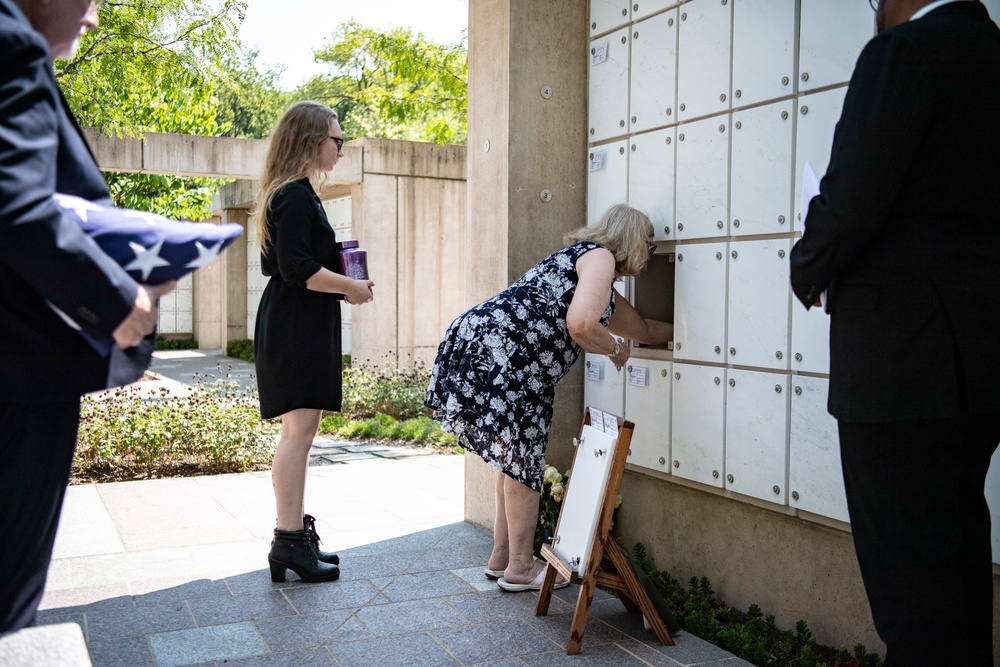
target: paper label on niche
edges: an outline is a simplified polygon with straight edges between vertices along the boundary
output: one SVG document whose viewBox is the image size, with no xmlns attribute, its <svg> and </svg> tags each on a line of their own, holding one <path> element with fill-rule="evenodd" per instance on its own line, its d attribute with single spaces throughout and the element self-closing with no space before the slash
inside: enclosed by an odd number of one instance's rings
<svg viewBox="0 0 1000 667">
<path fill-rule="evenodd" d="M 597 171 L 602 169 L 605 154 L 604 151 L 595 151 L 592 155 L 590 166 L 590 171 Z"/>
<path fill-rule="evenodd" d="M 617 417 L 608 413 L 603 413 L 604 423 L 604 432 L 613 438 L 617 438 L 618 434 L 618 426 Z"/>
<path fill-rule="evenodd" d="M 647 367 L 639 367 L 633 366 L 629 373 L 628 384 L 632 386 L 641 387 L 647 386 Z"/>
<path fill-rule="evenodd" d="M 595 66 L 604 62 L 608 59 L 608 54 L 610 41 L 606 41 L 601 44 L 595 45 L 593 54 L 592 55 L 592 66 Z"/>
<path fill-rule="evenodd" d="M 590 412 L 591 426 L 596 429 L 602 432 L 604 431 L 604 422 L 605 416 L 603 411 L 593 407 L 589 407 Z"/>
<path fill-rule="evenodd" d="M 586 366 L 586 374 L 587 380 L 600 381 L 602 374 L 602 362 L 592 361 Z"/>
</svg>

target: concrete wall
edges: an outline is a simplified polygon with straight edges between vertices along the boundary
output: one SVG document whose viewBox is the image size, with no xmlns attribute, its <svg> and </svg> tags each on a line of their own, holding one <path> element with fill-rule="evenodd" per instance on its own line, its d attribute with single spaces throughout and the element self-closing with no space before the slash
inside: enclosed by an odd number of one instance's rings
<svg viewBox="0 0 1000 667">
<path fill-rule="evenodd" d="M 376 282 L 374 302 L 352 310 L 352 354 L 357 360 L 380 364 L 387 359 L 430 364 L 445 327 L 464 309 L 466 292 L 466 147 L 374 139 L 359 139 L 348 143 L 336 168 L 326 176 L 319 193 L 324 200 L 350 195 L 353 201 L 353 231 L 361 246 L 368 251 L 370 273 Z M 254 221 L 248 214 L 256 194 L 256 179 L 267 147 L 267 140 L 257 140 L 148 133 L 140 138 L 107 137 L 92 130 L 84 130 L 102 169 L 112 171 L 237 178 L 242 179 L 223 187 L 215 202 L 215 221 L 241 224 L 246 230 Z M 236 243 L 211 265 L 195 273 L 192 288 L 184 291 L 186 307 L 182 319 L 177 294 L 166 298 L 172 320 L 166 332 L 192 333 L 202 347 L 223 348 L 229 340 L 252 337 L 253 319 L 248 316 L 248 257 L 257 252 L 246 243 Z M 185 323 L 182 330 L 176 327 L 181 318 Z"/>
<path fill-rule="evenodd" d="M 462 310 L 465 291 L 466 195 L 466 147 L 363 138 L 363 169 L 361 182 L 351 185 L 353 233 L 368 254 L 369 273 L 375 284 L 373 302 L 352 309 L 353 323 L 352 356 L 355 362 L 379 365 L 392 361 L 431 364 L 444 330 Z"/>
<path fill-rule="evenodd" d="M 778 626 L 790 630 L 799 619 L 806 621 L 818 642 L 836 647 L 842 644 L 852 647 L 859 642 L 884 656 L 884 645 L 875 632 L 856 560 L 849 525 L 833 521 L 804 521 L 788 511 L 776 511 L 773 507 L 721 495 L 708 490 L 667 481 L 633 471 L 626 471 L 621 490 L 623 500 L 615 530 L 629 550 L 638 542 L 644 543 L 656 569 L 667 571 L 686 586 L 691 576 L 708 576 L 719 600 L 745 611 L 750 604 L 758 604 L 765 614 L 775 614 Z M 1000 618 L 1000 567 L 994 565 L 994 618 Z M 1000 656 L 1000 629 L 994 624 L 994 652 Z"/>
<path fill-rule="evenodd" d="M 257 177 L 268 145 L 267 140 L 243 139 L 228 137 L 210 137 L 146 132 L 141 138 L 110 137 L 87 127 L 83 131 L 94 152 L 98 162 L 103 170 L 130 173 L 142 173 L 223 178 L 252 179 Z"/>
<path fill-rule="evenodd" d="M 325 201 L 351 196 L 351 234 L 368 253 L 369 272 L 375 282 L 375 299 L 367 305 L 350 307 L 352 356 L 356 362 L 380 365 L 388 360 L 431 364 L 444 330 L 465 305 L 466 182 L 465 147 L 361 138 L 345 145 L 343 158 L 326 179 L 318 194 Z M 225 340 L 252 337 L 254 308 L 247 298 L 248 287 L 266 284 L 253 273 L 248 284 L 247 267 L 256 256 L 250 232 L 239 250 L 225 253 L 228 302 L 224 304 L 208 293 L 203 298 L 203 307 L 196 310 L 197 330 L 214 336 L 223 318 L 227 323 Z M 215 204 L 221 216 L 246 226 L 255 224 L 247 212 L 257 191 L 254 182 L 242 181 L 224 187 Z M 206 275 L 205 290 L 213 289 Z M 225 308 L 225 319 L 215 310 Z"/>
<path fill-rule="evenodd" d="M 658 127 L 629 128 L 637 121 L 628 114 L 630 46 L 624 52 L 623 80 L 626 114 L 614 120 L 614 130 L 597 139 L 589 151 L 608 150 L 604 169 L 588 172 L 588 92 L 593 46 L 599 47 L 612 28 L 595 27 L 595 43 L 590 44 L 588 5 L 600 5 L 616 30 L 613 51 L 622 52 L 616 44 L 649 39 L 648 23 L 634 26 L 630 11 L 658 14 L 669 6 L 673 27 L 703 11 L 731 11 L 733 3 L 679 2 L 637 3 L 592 2 L 509 0 L 495 2 L 469 1 L 469 228 L 467 302 L 470 306 L 499 292 L 539 259 L 559 247 L 561 234 L 631 195 L 628 166 L 632 131 L 649 137 Z M 720 599 L 742 609 L 755 602 L 785 627 L 806 619 L 819 642 L 835 646 L 863 643 L 876 652 L 885 650 L 872 625 L 847 523 L 724 489 L 725 467 L 717 486 L 685 480 L 677 475 L 629 465 L 622 487 L 624 502 L 617 528 L 628 548 L 641 540 L 656 566 L 684 582 L 692 576 L 708 576 Z M 579 427 L 583 405 L 582 374 L 579 367 L 560 386 L 555 412 L 556 420 L 547 453 L 548 461 L 564 470 L 571 463 L 571 437 Z M 696 63 L 689 57 L 684 66 L 688 84 L 722 85 L 724 106 L 704 112 L 715 128 L 724 123 L 730 136 L 737 92 L 729 78 L 733 61 Z M 493 524 L 495 471 L 473 455 L 466 455 L 466 519 L 489 529 Z M 683 238 L 677 237 L 677 218 L 661 221 L 658 233 L 666 226 L 659 252 L 672 251 L 693 237 L 690 223 Z M 820 39 L 840 31 L 840 2 L 809 3 L 810 12 L 827 11 L 834 20 L 811 36 Z M 602 180 L 618 191 L 587 213 L 587 187 Z M 660 125 L 669 126 L 700 120 L 688 98 L 686 116 L 675 102 Z M 839 50 L 862 47 L 874 28 L 870 21 L 858 34 L 845 35 Z M 788 167 L 785 219 L 789 224 L 797 207 L 792 191 L 796 168 Z M 661 194 L 671 199 L 663 208 L 674 215 L 674 192 L 692 173 L 678 174 Z M 670 363 L 676 358 L 665 351 L 644 351 L 637 356 Z M 797 99 L 799 74 L 793 70 L 784 100 Z M 856 52 L 848 58 L 843 78 L 830 79 L 830 87 L 845 86 Z M 798 18 L 791 20 L 792 39 L 783 43 L 786 50 L 798 46 Z M 721 199 L 724 209 L 729 203 L 728 162 Z M 781 492 L 789 495 L 787 463 L 782 468 Z M 664 396 L 656 411 L 670 415 L 670 397 Z M 771 235 L 791 241 L 790 224 Z M 776 5 L 799 12 L 800 2 L 783 2 Z M 645 64 L 652 68 L 677 66 L 662 60 Z M 718 233 L 724 242 L 746 230 Z M 725 359 L 709 361 L 709 366 L 726 370 Z M 726 72 L 720 82 L 709 75 L 720 68 Z M 718 91 L 702 98 L 710 102 L 721 99 Z M 806 113 L 790 105 L 793 120 Z M 814 97 L 803 101 L 814 107 L 824 88 Z M 542 203 L 541 190 L 550 191 L 549 204 Z M 670 423 L 657 437 L 667 442 Z M 814 87 L 819 79 L 814 71 L 807 87 Z M 687 188 L 684 197 L 697 198 L 699 193 Z M 677 129 L 672 146 L 683 141 Z M 780 286 L 787 291 L 787 270 Z M 539 94 L 547 85 L 552 97 Z M 703 63 L 707 76 L 696 74 Z M 721 159 L 731 160 L 728 148 Z"/>
</svg>

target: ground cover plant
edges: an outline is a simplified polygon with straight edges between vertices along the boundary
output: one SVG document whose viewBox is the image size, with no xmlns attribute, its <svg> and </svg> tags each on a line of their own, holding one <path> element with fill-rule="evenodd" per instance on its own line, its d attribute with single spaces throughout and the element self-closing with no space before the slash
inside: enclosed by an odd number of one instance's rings
<svg viewBox="0 0 1000 667">
<path fill-rule="evenodd" d="M 255 361 L 253 341 L 247 339 L 229 340 L 226 346 L 226 355 L 232 357 L 251 363 Z"/>
<path fill-rule="evenodd" d="M 198 349 L 198 342 L 193 338 L 165 338 L 161 336 L 157 336 L 155 340 L 155 350 L 179 350 Z"/>
<path fill-rule="evenodd" d="M 870 654 L 863 644 L 856 645 L 852 652 L 842 646 L 838 649 L 818 645 L 804 620 L 798 621 L 794 630 L 782 630 L 777 627 L 774 615 L 765 615 L 757 605 L 751 605 L 745 613 L 716 600 L 709 580 L 705 577 L 692 577 L 686 588 L 667 572 L 654 570 L 643 544 L 638 542 L 633 549 L 638 564 L 655 583 L 683 629 L 759 667 L 881 667 L 883 663 L 877 654 Z"/>
<path fill-rule="evenodd" d="M 358 364 L 350 363 L 345 365 L 343 372 L 343 400 L 342 413 L 353 419 L 365 419 L 380 415 L 388 415 L 398 420 L 406 420 L 429 415 L 428 409 L 424 406 L 423 401 L 430 380 L 431 370 L 418 364 L 404 365 L 384 360 L 381 365 L 373 365 L 369 362 Z"/>
<path fill-rule="evenodd" d="M 269 470 L 281 421 L 260 419 L 256 391 L 230 379 L 231 367 L 224 370 L 220 367 L 217 374 L 196 378 L 190 396 L 171 396 L 169 390 L 144 382 L 83 398 L 77 449 L 74 462 L 73 483 L 79 483 Z M 462 453 L 455 437 L 443 431 L 429 416 L 422 403 L 430 372 L 422 368 L 401 369 L 385 364 L 380 368 L 353 367 L 345 356 L 343 412 L 325 414 L 319 432 L 336 439 L 416 445 L 444 453 Z M 252 340 L 240 348 L 253 354 Z"/>
<path fill-rule="evenodd" d="M 260 420 L 255 392 L 227 378 L 219 379 L 196 377 L 191 393 L 185 396 L 170 396 L 166 388 L 152 389 L 144 382 L 86 397 L 82 400 L 80 425 L 74 462 L 73 481 L 79 483 L 231 472 L 268 469 L 272 460 L 278 422 Z"/>
<path fill-rule="evenodd" d="M 383 441 L 404 441 L 459 453 L 463 452 L 455 436 L 444 431 L 431 418 L 423 402 L 430 377 L 430 369 L 417 365 L 401 366 L 386 360 L 379 367 L 368 364 L 353 365 L 347 357 L 343 373 L 343 404 L 341 413 L 329 413 L 321 422 L 320 433 L 347 439 L 373 439 Z"/>
<path fill-rule="evenodd" d="M 323 417 L 319 429 L 320 434 L 348 440 L 364 441 L 373 440 L 382 442 L 416 444 L 454 453 L 460 453 L 464 451 L 457 443 L 457 439 L 452 435 L 442 430 L 440 426 L 426 415 L 399 421 L 390 415 L 382 414 L 366 419 L 352 419 L 339 413 L 331 413 Z"/>
</svg>

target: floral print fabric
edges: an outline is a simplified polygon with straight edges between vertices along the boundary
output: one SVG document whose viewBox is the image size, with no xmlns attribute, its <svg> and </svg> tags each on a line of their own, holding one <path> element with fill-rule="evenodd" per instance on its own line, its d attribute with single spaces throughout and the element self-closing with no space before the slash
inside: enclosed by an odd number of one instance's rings
<svg viewBox="0 0 1000 667">
<path fill-rule="evenodd" d="M 577 284 L 576 260 L 586 252 L 602 246 L 592 242 L 579 242 L 548 256 L 500 294 L 470 309 L 453 322 L 440 343 L 425 402 L 444 429 L 456 435 L 464 448 L 481 456 L 488 463 L 536 491 L 541 489 L 545 461 L 544 454 L 550 427 L 555 386 L 566 375 L 582 350 L 569 334 L 565 318 Z M 615 309 L 614 292 L 609 284 L 609 303 L 600 320 L 606 328 Z"/>
</svg>

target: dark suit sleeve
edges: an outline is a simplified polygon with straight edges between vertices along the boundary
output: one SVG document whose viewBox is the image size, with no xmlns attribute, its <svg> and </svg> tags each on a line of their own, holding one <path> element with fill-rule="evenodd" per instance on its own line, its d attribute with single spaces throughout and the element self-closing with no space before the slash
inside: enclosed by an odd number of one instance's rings
<svg viewBox="0 0 1000 667">
<path fill-rule="evenodd" d="M 846 95 L 841 117 L 835 131 L 829 168 L 820 185 L 820 194 L 811 200 L 805 220 L 803 236 L 793 247 L 790 259 L 792 290 L 808 309 L 820 293 L 829 287 L 838 274 L 863 252 L 882 227 L 912 165 L 912 159 L 926 135 L 931 105 L 926 103 L 932 94 L 921 65 L 922 54 L 909 40 L 890 31 L 870 41 L 859 58 Z"/>
<path fill-rule="evenodd" d="M 52 198 L 55 188 L 60 123 L 64 122 L 58 94 L 50 68 L 47 49 L 39 37 L 25 32 L 5 31 L 0 37 L 0 49 L 4 62 L 0 70 L 0 262 L 22 278 L 42 296 L 72 318 L 89 334 L 100 339 L 108 338 L 132 309 L 137 291 L 137 284 L 81 230 L 79 225 L 61 211 Z M 80 160 L 93 160 L 89 153 L 76 156 Z"/>
<path fill-rule="evenodd" d="M 317 205 L 310 192 L 299 183 L 289 183 L 273 199 L 268 218 L 273 222 L 274 237 L 273 242 L 280 275 L 287 284 L 305 288 L 306 281 L 323 267 L 315 257 L 312 241 L 312 225 L 318 215 Z"/>
</svg>

